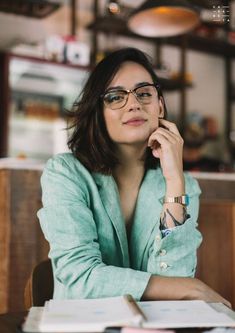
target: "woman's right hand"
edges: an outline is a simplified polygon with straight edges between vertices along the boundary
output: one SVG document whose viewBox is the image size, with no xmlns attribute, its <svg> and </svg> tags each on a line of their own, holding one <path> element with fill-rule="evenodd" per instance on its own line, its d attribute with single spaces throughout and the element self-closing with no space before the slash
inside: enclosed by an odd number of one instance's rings
<svg viewBox="0 0 235 333">
<path fill-rule="evenodd" d="M 196 278 L 172 277 L 153 276 L 150 279 L 146 289 L 143 295 L 142 300 L 203 300 L 207 302 L 220 302 L 231 308 L 231 304 L 225 299 L 215 291 L 200 280 Z"/>
</svg>

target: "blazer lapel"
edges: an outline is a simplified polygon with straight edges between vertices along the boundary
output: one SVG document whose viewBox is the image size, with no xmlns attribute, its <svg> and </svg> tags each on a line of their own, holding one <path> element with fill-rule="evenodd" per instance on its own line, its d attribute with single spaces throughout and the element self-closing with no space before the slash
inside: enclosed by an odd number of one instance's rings
<svg viewBox="0 0 235 333">
<path fill-rule="evenodd" d="M 120 205 L 120 199 L 117 186 L 112 176 L 103 175 L 98 173 L 93 173 L 92 175 L 98 187 L 99 193 L 104 206 L 105 210 L 109 217 L 116 231 L 119 240 L 122 253 L 123 257 L 123 263 L 124 267 L 129 267 L 129 254 L 127 238 L 125 224 L 121 210 Z"/>
<path fill-rule="evenodd" d="M 156 171 L 152 169 L 147 171 L 141 185 L 137 201 L 133 225 L 131 235 L 131 243 L 130 250 L 131 264 L 134 269 L 141 269 L 144 252 L 150 237 L 156 224 L 159 224 L 160 218 L 160 213 L 162 209 L 162 200 L 164 196 L 165 192 L 165 182 L 159 167 Z"/>
</svg>

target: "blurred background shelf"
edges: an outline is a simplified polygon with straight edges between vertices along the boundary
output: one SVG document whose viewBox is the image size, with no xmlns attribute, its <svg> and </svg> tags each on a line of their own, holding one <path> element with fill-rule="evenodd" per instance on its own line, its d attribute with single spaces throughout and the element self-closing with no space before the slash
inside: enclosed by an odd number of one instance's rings
<svg viewBox="0 0 235 333">
<path fill-rule="evenodd" d="M 120 35 L 118 36 L 128 37 L 136 39 L 143 40 L 157 43 L 160 39 L 163 44 L 167 44 L 181 47 L 182 40 L 182 36 L 163 38 L 155 38 L 145 37 L 137 35 L 130 31 L 127 27 L 126 21 L 123 19 L 112 17 L 103 17 L 99 16 L 96 20 L 87 26 L 87 28 L 95 32 L 95 33 L 100 32 L 107 34 Z M 190 50 L 194 50 L 211 54 L 221 56 L 231 57 L 235 57 L 235 44 L 229 43 L 226 39 L 212 38 L 199 36 L 196 32 L 187 34 L 187 48 Z"/>
<path fill-rule="evenodd" d="M 186 82 L 182 82 L 182 80 L 178 79 L 169 79 L 161 77 L 159 77 L 159 82 L 161 87 L 163 91 L 178 91 L 182 89 L 184 87 L 189 88 L 193 87 L 193 84 L 191 83 Z"/>
<path fill-rule="evenodd" d="M 47 160 L 48 158 L 56 153 L 67 151 L 67 134 L 65 130 L 67 126 L 65 118 L 66 110 L 71 108 L 75 100 L 79 94 L 90 70 L 89 66 L 74 65 L 70 63 L 66 64 L 41 58 L 18 55 L 6 52 L 0 54 L 0 70 L 2 70 L 3 75 L 0 83 L 2 94 L 0 92 L 0 157 L 15 157 L 19 155 Z"/>
</svg>

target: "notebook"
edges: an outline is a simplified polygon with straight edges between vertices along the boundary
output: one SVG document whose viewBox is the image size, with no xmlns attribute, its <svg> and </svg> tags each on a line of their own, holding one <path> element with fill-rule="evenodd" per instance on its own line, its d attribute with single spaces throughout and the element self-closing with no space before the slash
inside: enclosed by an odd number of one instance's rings
<svg viewBox="0 0 235 333">
<path fill-rule="evenodd" d="M 204 301 L 161 301 L 135 302 L 133 298 L 129 295 L 124 296 L 96 299 L 72 300 L 51 300 L 45 304 L 36 320 L 35 317 L 35 308 L 31 308 L 28 316 L 22 328 L 24 332 L 82 332 L 86 333 L 93 332 L 102 332 L 109 326 L 153 328 L 157 329 L 168 328 L 203 327 L 235 327 L 235 319 L 221 311 L 217 311 Z"/>
</svg>

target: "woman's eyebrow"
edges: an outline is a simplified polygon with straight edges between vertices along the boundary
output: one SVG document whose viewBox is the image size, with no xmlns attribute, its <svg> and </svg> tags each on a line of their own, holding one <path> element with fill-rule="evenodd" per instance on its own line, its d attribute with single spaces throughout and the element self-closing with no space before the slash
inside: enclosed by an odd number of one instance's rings
<svg viewBox="0 0 235 333">
<path fill-rule="evenodd" d="M 109 87 L 106 91 L 106 92 L 114 90 L 124 90 L 126 89 L 122 86 L 116 86 L 112 87 Z"/>
<path fill-rule="evenodd" d="M 109 87 L 106 91 L 106 92 L 114 90 L 126 90 L 126 88 L 122 86 L 112 86 L 114 87 Z M 152 82 L 144 81 L 142 82 L 137 83 L 133 86 L 136 88 L 143 85 L 148 84 L 153 84 Z"/>
<path fill-rule="evenodd" d="M 148 84 L 153 84 L 153 82 L 149 82 L 145 81 L 144 82 L 140 82 L 136 84 L 135 85 L 136 88 L 143 85 Z"/>
</svg>

